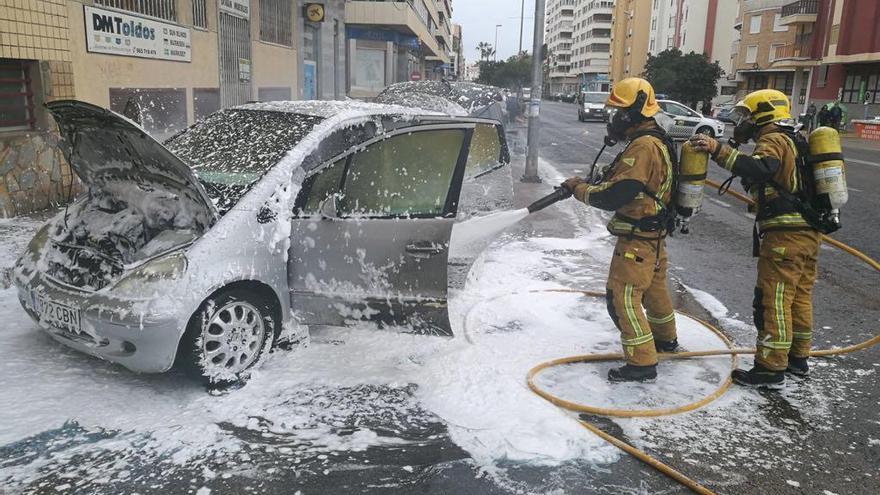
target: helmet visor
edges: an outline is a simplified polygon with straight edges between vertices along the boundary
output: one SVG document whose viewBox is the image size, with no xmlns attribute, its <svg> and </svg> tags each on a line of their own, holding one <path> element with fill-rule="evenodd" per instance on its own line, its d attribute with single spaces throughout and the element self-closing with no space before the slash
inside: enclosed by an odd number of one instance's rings
<svg viewBox="0 0 880 495">
<path fill-rule="evenodd" d="M 730 112 L 728 117 L 735 125 L 739 125 L 751 119 L 751 113 L 747 107 L 736 105 Z"/>
</svg>

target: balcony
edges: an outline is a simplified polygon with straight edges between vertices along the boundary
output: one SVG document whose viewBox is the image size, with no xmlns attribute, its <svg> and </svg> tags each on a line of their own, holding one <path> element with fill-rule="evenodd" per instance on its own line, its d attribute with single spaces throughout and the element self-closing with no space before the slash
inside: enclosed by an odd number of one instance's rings
<svg viewBox="0 0 880 495">
<path fill-rule="evenodd" d="M 818 64 L 818 60 L 813 57 L 812 50 L 812 34 L 802 34 L 796 36 L 794 42 L 789 44 L 774 47 L 771 52 L 772 57 L 770 61 L 773 68 L 813 66 Z"/>
<path fill-rule="evenodd" d="M 427 57 L 436 57 L 446 63 L 450 62 L 434 35 L 437 31 L 431 28 L 412 6 L 408 5 L 403 9 L 397 2 L 348 1 L 345 8 L 346 23 L 353 25 L 370 25 L 385 29 L 391 29 L 419 39 Z"/>
<path fill-rule="evenodd" d="M 816 22 L 818 11 L 818 0 L 799 0 L 782 6 L 781 13 L 780 24 L 784 25 L 807 24 Z"/>
</svg>

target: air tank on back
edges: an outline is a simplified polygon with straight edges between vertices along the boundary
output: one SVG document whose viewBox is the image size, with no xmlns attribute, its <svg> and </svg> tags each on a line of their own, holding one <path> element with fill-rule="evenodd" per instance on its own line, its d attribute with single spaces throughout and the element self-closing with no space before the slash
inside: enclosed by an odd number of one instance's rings
<svg viewBox="0 0 880 495">
<path fill-rule="evenodd" d="M 688 224 L 691 217 L 702 206 L 704 184 L 706 180 L 709 156 L 707 152 L 698 151 L 688 141 L 682 145 L 680 154 L 677 199 L 677 211 L 682 218 L 682 234 L 689 231 Z"/>
<path fill-rule="evenodd" d="M 848 191 L 846 183 L 844 164 L 839 134 L 835 129 L 828 127 L 819 127 L 810 133 L 808 140 L 816 192 L 816 199 L 820 202 L 819 206 L 832 211 L 830 220 L 839 226 L 839 210 L 848 200 Z"/>
</svg>

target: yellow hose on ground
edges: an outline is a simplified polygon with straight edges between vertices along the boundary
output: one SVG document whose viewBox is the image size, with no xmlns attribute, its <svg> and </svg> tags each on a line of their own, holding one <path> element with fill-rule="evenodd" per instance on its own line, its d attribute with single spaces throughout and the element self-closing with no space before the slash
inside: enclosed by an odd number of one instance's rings
<svg viewBox="0 0 880 495">
<path fill-rule="evenodd" d="M 539 388 L 535 382 L 537 375 L 547 368 L 564 364 L 618 360 L 623 358 L 622 353 L 608 353 L 566 357 L 538 364 L 527 373 L 527 384 L 534 393 L 557 406 L 572 411 L 603 416 L 624 417 L 654 417 L 681 413 L 693 410 L 708 404 L 722 395 L 732 383 L 730 376 L 711 394 L 699 401 L 675 408 L 644 410 L 628 410 L 599 408 L 567 401 Z M 577 419 L 580 424 L 593 433 L 652 467 L 696 493 L 703 495 L 714 495 L 712 492 L 694 480 L 627 443 L 608 434 L 584 419 Z M 731 355 L 731 365 L 735 367 L 735 356 L 754 354 L 756 349 L 735 349 L 727 338 L 715 327 L 690 315 L 686 315 L 702 324 L 716 334 L 727 345 L 729 349 L 662 354 L 658 355 L 658 359 L 682 359 L 709 356 Z M 809 356 L 825 357 L 850 353 L 880 344 L 880 333 L 866 341 L 846 347 L 831 349 L 812 351 Z M 822 240 L 829 245 L 855 257 L 880 272 L 880 263 L 861 252 L 839 241 L 823 235 Z M 579 293 L 593 297 L 603 297 L 605 293 L 572 289 L 550 289 L 530 292 L 569 293 Z M 753 203 L 752 199 L 736 191 L 727 191 L 734 197 L 747 203 Z M 707 179 L 706 185 L 718 188 L 720 184 Z"/>
</svg>

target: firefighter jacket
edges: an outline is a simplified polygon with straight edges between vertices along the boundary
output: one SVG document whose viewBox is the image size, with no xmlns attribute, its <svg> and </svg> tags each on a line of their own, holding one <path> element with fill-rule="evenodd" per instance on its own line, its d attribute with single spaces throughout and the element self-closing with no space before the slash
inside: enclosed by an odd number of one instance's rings
<svg viewBox="0 0 880 495">
<path fill-rule="evenodd" d="M 636 137 L 631 140 L 623 152 L 619 154 L 611 165 L 602 182 L 598 184 L 582 183 L 576 186 L 573 193 L 578 200 L 595 207 L 615 213 L 607 225 L 609 232 L 616 236 L 630 236 L 643 239 L 654 239 L 666 237 L 666 226 L 649 226 L 647 221 L 664 213 L 672 198 L 674 177 L 673 161 L 666 144 L 656 136 L 642 134 L 648 131 L 664 132 L 652 118 L 634 127 L 627 135 Z"/>
<path fill-rule="evenodd" d="M 794 206 L 788 202 L 780 200 L 777 190 L 770 182 L 795 195 L 799 190 L 797 163 L 798 153 L 796 143 L 775 124 L 769 124 L 760 128 L 755 138 L 756 146 L 752 155 L 740 152 L 726 144 L 719 147 L 713 157 L 717 163 L 735 175 L 743 178 L 744 185 L 757 205 L 757 224 L 761 232 L 776 230 L 798 230 L 811 228 Z"/>
</svg>

